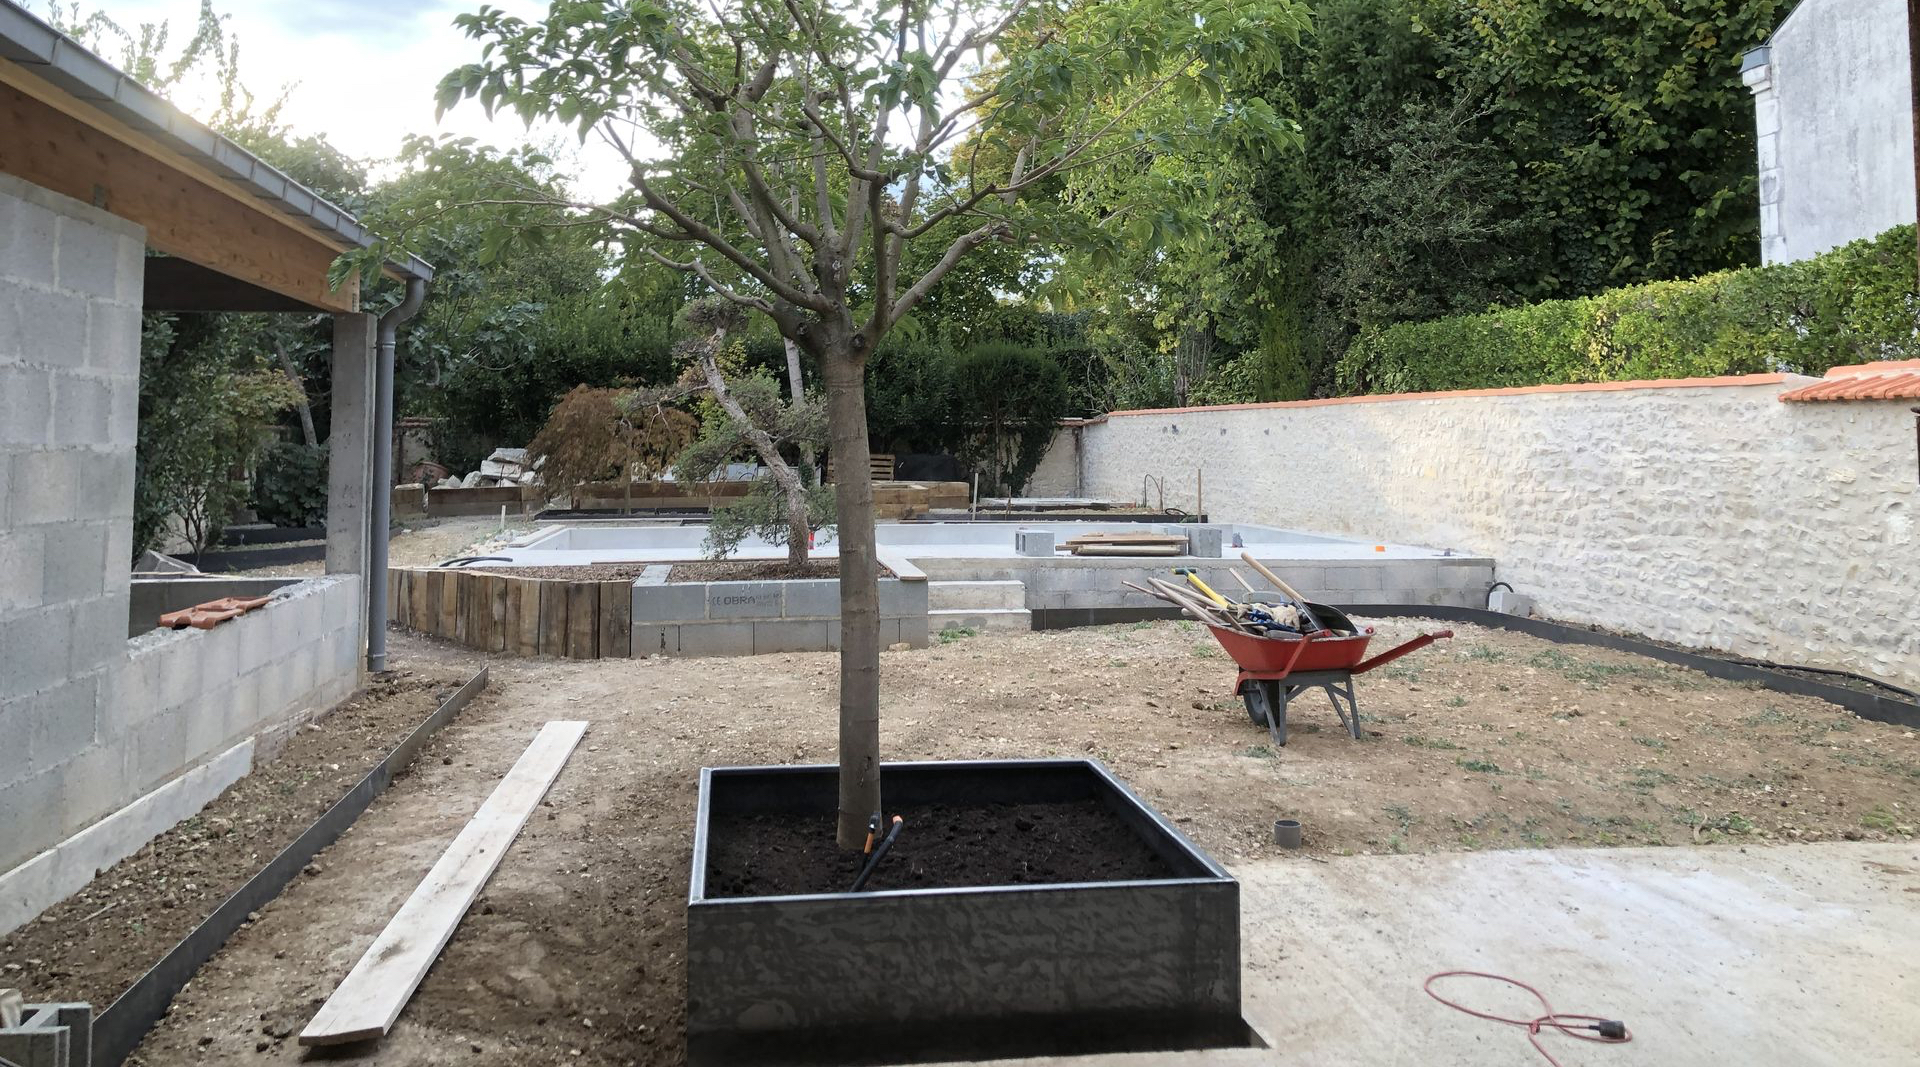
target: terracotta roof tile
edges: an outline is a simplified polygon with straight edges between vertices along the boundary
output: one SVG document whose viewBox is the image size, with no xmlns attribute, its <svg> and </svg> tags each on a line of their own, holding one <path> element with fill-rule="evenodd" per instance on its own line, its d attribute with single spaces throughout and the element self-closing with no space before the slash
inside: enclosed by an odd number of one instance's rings
<svg viewBox="0 0 1920 1067">
<path fill-rule="evenodd" d="M 1920 399 L 1920 360 L 1881 362 L 1830 368 L 1824 378 L 1814 383 L 1781 393 L 1779 399 L 1783 401 L 1871 400 L 1880 399 Z"/>
</svg>

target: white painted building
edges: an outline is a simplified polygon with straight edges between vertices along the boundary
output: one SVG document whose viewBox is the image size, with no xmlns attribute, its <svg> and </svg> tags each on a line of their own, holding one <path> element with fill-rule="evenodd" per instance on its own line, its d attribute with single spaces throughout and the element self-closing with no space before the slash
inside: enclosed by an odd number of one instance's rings
<svg viewBox="0 0 1920 1067">
<path fill-rule="evenodd" d="M 1803 0 L 1776 29 L 1769 43 L 1746 54 L 1742 73 L 1755 98 L 1763 262 L 1770 264 L 1806 259 L 1853 240 L 1873 236 L 1916 218 L 1914 141 L 1905 0 Z"/>
</svg>

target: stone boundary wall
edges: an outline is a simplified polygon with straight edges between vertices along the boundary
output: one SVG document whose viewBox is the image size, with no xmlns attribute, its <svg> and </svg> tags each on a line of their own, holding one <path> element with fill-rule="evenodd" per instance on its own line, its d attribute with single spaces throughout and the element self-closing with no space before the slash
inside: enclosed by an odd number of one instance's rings
<svg viewBox="0 0 1920 1067">
<path fill-rule="evenodd" d="M 1144 475 L 1164 477 L 1171 505 L 1191 507 L 1195 468 L 1204 469 L 1207 508 L 1213 518 L 1434 547 L 1498 559 L 1497 577 L 1534 599 L 1539 615 L 1745 656 L 1852 670 L 1912 687 L 1920 683 L 1920 546 L 1916 538 L 1916 442 L 1911 400 L 1780 403 L 1779 393 L 1814 379 L 1758 374 L 1742 378 L 1551 387 L 1118 413 L 1084 427 L 1079 480 L 1090 497 L 1136 499 Z"/>
<path fill-rule="evenodd" d="M 26 745 L 0 744 L 0 780 L 10 781 L 0 825 L 0 918 L 17 925 L 84 885 L 96 872 L 141 848 L 155 835 L 204 805 L 246 770 L 252 756 L 217 774 L 206 771 L 213 760 L 259 737 L 270 739 L 348 697 L 360 686 L 363 623 L 359 576 L 338 574 L 288 586 L 270 604 L 208 630 L 150 630 L 122 643 L 120 658 L 105 669 L 85 704 L 60 701 L 33 705 L 27 722 L 8 724 L 32 740 Z M 165 819 L 127 811 L 161 795 Z"/>
</svg>

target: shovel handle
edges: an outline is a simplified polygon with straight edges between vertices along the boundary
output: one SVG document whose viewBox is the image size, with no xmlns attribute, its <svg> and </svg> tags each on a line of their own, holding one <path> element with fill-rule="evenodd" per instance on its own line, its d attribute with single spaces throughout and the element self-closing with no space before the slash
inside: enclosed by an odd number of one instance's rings
<svg viewBox="0 0 1920 1067">
<path fill-rule="evenodd" d="M 1276 574 L 1256 559 L 1248 552 L 1242 552 L 1242 559 L 1294 601 L 1308 621 L 1319 631 L 1328 630 L 1313 614 L 1303 597 Z"/>
</svg>

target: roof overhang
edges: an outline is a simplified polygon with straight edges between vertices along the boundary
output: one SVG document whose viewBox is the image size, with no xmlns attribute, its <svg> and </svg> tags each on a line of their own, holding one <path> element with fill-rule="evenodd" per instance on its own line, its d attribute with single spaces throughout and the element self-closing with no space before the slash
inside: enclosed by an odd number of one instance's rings
<svg viewBox="0 0 1920 1067">
<path fill-rule="evenodd" d="M 350 278 L 337 289 L 327 284 L 328 269 L 341 253 L 368 246 L 375 238 L 355 218 L 184 113 L 9 0 L 0 1 L 0 169 L 143 225 L 151 248 L 309 308 L 339 312 L 359 310 L 358 281 Z M 389 277 L 431 279 L 432 267 L 409 255 L 384 267 Z"/>
</svg>

